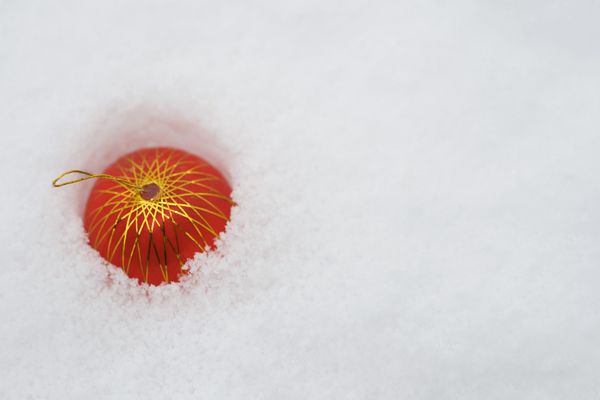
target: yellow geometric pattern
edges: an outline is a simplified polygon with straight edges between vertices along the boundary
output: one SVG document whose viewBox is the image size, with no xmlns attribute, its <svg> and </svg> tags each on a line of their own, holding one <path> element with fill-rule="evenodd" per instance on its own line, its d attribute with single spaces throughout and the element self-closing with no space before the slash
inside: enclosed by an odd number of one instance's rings
<svg viewBox="0 0 600 400">
<path fill-rule="evenodd" d="M 143 282 L 148 282 L 148 276 L 152 258 L 157 259 L 164 282 L 170 282 L 168 267 L 168 253 L 175 254 L 180 269 L 186 260 L 181 259 L 180 244 L 180 235 L 192 241 L 197 247 L 198 251 L 205 251 L 219 234 L 209 222 L 209 215 L 227 222 L 229 218 L 222 210 L 213 203 L 214 198 L 224 200 L 230 205 L 235 205 L 230 197 L 214 189 L 209 183 L 223 178 L 205 171 L 208 164 L 199 164 L 198 158 L 188 159 L 187 154 L 172 149 L 166 157 L 157 150 L 154 156 L 149 157 L 144 153 L 138 154 L 137 160 L 132 157 L 126 159 L 127 167 L 118 164 L 120 176 L 102 174 L 94 175 L 79 171 L 68 171 L 53 182 L 56 187 L 92 178 L 108 179 L 114 182 L 113 186 L 95 192 L 107 195 L 104 203 L 93 211 L 89 217 L 88 230 L 94 249 L 106 245 L 107 253 L 105 257 L 108 261 L 119 264 L 128 275 L 133 259 L 137 260 L 138 265 L 146 267 L 142 270 Z M 62 177 L 72 172 L 83 173 L 86 177 L 73 181 L 57 184 Z M 181 221 L 188 221 L 188 228 L 180 226 Z"/>
</svg>

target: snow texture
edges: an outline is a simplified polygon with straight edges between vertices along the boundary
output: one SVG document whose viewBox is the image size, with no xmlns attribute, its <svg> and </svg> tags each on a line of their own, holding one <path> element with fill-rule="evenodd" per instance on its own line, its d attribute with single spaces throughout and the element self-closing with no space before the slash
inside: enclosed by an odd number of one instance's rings
<svg viewBox="0 0 600 400">
<path fill-rule="evenodd" d="M 0 144 L 2 151 L 0 306 L 0 399 L 600 399 L 600 177 L 600 3 L 593 1 L 259 1 L 152 0 L 52 1 L 0 0 Z M 217 253 L 197 256 L 190 266 L 195 273 L 179 285 L 143 288 L 106 263 L 87 245 L 81 217 L 90 183 L 53 190 L 49 182 L 62 171 L 77 168 L 98 172 L 124 152 L 152 145 L 171 145 L 204 155 L 228 173 L 238 205 Z"/>
</svg>

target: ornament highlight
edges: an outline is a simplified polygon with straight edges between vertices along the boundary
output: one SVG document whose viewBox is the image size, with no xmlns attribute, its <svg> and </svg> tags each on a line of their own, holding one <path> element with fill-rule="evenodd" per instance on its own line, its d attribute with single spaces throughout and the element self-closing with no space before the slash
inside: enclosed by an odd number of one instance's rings
<svg viewBox="0 0 600 400">
<path fill-rule="evenodd" d="M 142 149 L 128 154 L 118 159 L 101 174 L 92 174 L 78 169 L 66 172 L 53 181 L 53 186 L 59 187 L 94 178 L 98 179 L 90 192 L 84 215 L 84 226 L 88 234 L 90 245 L 98 251 L 102 257 L 112 264 L 123 269 L 126 274 L 142 283 L 154 285 L 178 281 L 186 272 L 184 265 L 195 253 L 215 249 L 215 241 L 225 229 L 234 203 L 231 198 L 231 187 L 221 173 L 202 158 L 177 149 L 161 147 Z M 79 174 L 85 177 L 65 182 L 59 181 L 69 174 Z"/>
</svg>

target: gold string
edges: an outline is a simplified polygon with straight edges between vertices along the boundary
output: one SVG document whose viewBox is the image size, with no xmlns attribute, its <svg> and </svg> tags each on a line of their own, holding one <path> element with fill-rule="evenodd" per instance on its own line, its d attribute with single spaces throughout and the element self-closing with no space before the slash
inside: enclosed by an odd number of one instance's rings
<svg viewBox="0 0 600 400">
<path fill-rule="evenodd" d="M 87 180 L 96 178 L 101 179 L 107 179 L 117 183 L 127 188 L 138 190 L 142 190 L 142 188 L 131 183 L 128 180 L 120 178 L 107 174 L 93 174 L 85 171 L 77 170 L 71 170 L 61 174 L 51 182 L 54 187 L 60 187 L 68 185 L 73 184 Z M 76 179 L 69 181 L 59 183 L 60 180 L 66 176 L 74 173 L 78 174 L 85 175 L 84 177 Z"/>
</svg>

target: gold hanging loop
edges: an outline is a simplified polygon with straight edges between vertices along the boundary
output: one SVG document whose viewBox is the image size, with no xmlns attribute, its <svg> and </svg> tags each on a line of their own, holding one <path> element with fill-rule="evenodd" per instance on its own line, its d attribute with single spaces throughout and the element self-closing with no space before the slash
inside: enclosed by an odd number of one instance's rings
<svg viewBox="0 0 600 400">
<path fill-rule="evenodd" d="M 129 181 L 125 179 L 106 174 L 93 174 L 85 171 L 77 170 L 71 170 L 61 174 L 51 182 L 54 187 L 60 187 L 76 183 L 95 178 L 100 179 L 107 179 L 119 184 L 127 188 L 138 190 L 142 190 L 143 189 L 133 184 Z M 79 178 L 64 182 L 58 182 L 66 176 L 71 174 L 79 174 L 85 176 Z"/>
</svg>

